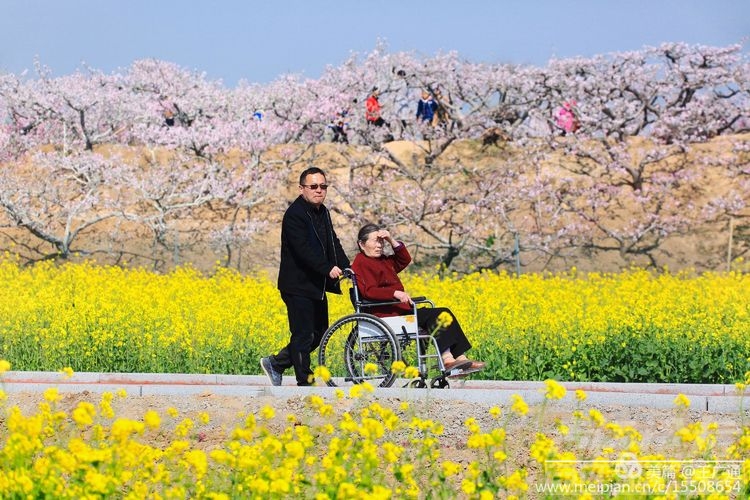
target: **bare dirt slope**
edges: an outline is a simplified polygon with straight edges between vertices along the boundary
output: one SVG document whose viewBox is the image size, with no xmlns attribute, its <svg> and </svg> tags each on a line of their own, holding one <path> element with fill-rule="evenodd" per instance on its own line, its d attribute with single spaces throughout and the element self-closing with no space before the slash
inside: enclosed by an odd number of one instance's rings
<svg viewBox="0 0 750 500">
<path fill-rule="evenodd" d="M 541 406 L 531 406 L 528 416 L 518 416 L 505 407 L 499 420 L 490 415 L 491 404 L 454 401 L 447 403 L 439 400 L 410 402 L 410 410 L 404 411 L 399 408 L 402 402 L 397 399 L 376 399 L 379 404 L 393 409 L 406 420 L 413 414 L 445 424 L 445 431 L 440 441 L 441 458 L 466 463 L 481 458 L 476 451 L 466 447 L 468 432 L 464 423 L 468 417 L 474 417 L 485 433 L 496 427 L 506 426 L 510 463 L 515 467 L 526 466 L 533 470 L 535 466 L 529 456 L 529 449 L 539 431 L 553 438 L 560 449 L 574 451 L 579 460 L 596 458 L 604 447 L 623 448 L 625 440 L 617 441 L 600 429 L 594 431 L 590 421 L 577 428 L 572 407 L 556 405 L 552 400 L 542 412 Z M 195 446 L 207 450 L 219 447 L 228 440 L 232 430 L 244 420 L 243 416 L 252 413 L 258 415 L 262 407 L 269 406 L 276 410 L 276 415 L 267 425 L 278 434 L 288 425 L 286 415 L 293 414 L 304 424 L 314 425 L 330 422 L 330 416 L 323 422 L 301 396 L 278 398 L 272 396 L 250 397 L 236 397 L 218 396 L 207 393 L 193 396 L 129 396 L 124 399 L 114 398 L 113 407 L 118 417 L 141 419 L 146 411 L 153 410 L 162 415 L 163 430 L 169 430 L 184 418 L 191 418 L 196 424 L 192 438 Z M 585 402 L 580 406 L 585 416 L 592 407 L 599 410 L 607 421 L 634 428 L 642 434 L 641 450 L 643 454 L 653 454 L 685 459 L 700 457 L 689 454 L 686 447 L 674 434 L 680 427 L 699 420 L 706 426 L 710 423 L 718 424 L 716 450 L 725 450 L 739 435 L 747 417 L 744 413 L 711 413 L 702 411 L 619 406 L 589 406 Z M 41 393 L 22 393 L 9 393 L 6 406 L 18 405 L 25 414 L 33 413 L 43 398 Z M 98 404 L 100 396 L 93 393 L 66 393 L 57 407 L 69 414 L 81 400 Z M 345 411 L 355 412 L 358 408 L 369 404 L 369 400 L 354 400 L 346 398 L 332 403 L 338 417 Z M 155 446 L 166 446 L 164 432 L 152 438 L 144 438 Z M 570 427 L 570 433 L 564 437 L 555 429 L 558 420 Z M 199 415 L 206 411 L 212 419 L 207 425 L 201 425 Z M 177 409 L 179 417 L 167 418 L 166 410 L 171 407 Z"/>
<path fill-rule="evenodd" d="M 287 182 L 267 186 L 266 198 L 245 214 L 248 219 L 267 221 L 268 225 L 254 235 L 252 241 L 238 244 L 228 253 L 227 248 L 209 242 L 208 235 L 223 228 L 233 211 L 217 202 L 208 207 L 200 207 L 169 221 L 169 230 L 163 241 L 156 241 L 152 230 L 131 220 L 109 220 L 98 223 L 81 234 L 73 247 L 91 250 L 90 256 L 99 262 L 152 267 L 157 270 L 168 270 L 177 264 L 191 263 L 199 269 L 210 271 L 216 264 L 230 259 L 230 266 L 245 272 L 260 268 L 274 275 L 278 264 L 278 228 L 284 209 L 297 194 L 297 177 L 302 169 L 313 163 L 324 168 L 329 174 L 331 187 L 327 204 L 335 208 L 334 222 L 345 249 L 352 254 L 357 250 L 354 241 L 358 225 L 351 215 L 356 212 L 346 194 L 352 178 L 377 174 L 378 165 L 390 164 L 389 157 L 418 172 L 423 169 L 427 145 L 401 141 L 384 144 L 386 155 L 380 156 L 368 148 L 338 144 L 288 145 L 265 152 L 263 161 L 280 164 L 285 151 L 296 148 L 296 161 L 284 167 L 288 172 Z M 735 220 L 731 229 L 728 217 L 722 216 L 715 223 L 692 227 L 686 234 L 670 235 L 662 244 L 658 265 L 672 269 L 695 268 L 700 271 L 726 269 L 728 260 L 750 251 L 750 211 Z M 476 167 L 488 176 L 501 175 L 504 169 L 512 169 L 520 162 L 529 162 L 511 144 L 484 148 L 476 141 L 461 141 L 451 144 L 430 167 L 436 172 L 449 172 L 458 165 Z M 705 207 L 709 200 L 729 198 L 726 194 L 739 185 L 740 179 L 729 174 L 726 166 L 706 166 L 684 181 L 696 188 L 676 190 L 672 196 L 691 196 L 678 201 L 684 206 Z M 615 250 L 594 255 L 584 251 L 565 261 L 554 261 L 546 271 L 568 270 L 573 265 L 582 270 L 614 271 L 649 261 L 630 261 L 634 256 L 620 256 Z M 20 249 L 34 257 L 55 251 L 49 244 L 42 243 L 24 226 L 19 227 L 0 218 L 0 225 L 6 226 L 0 234 L 0 250 Z M 719 137 L 708 143 L 695 146 L 686 161 L 692 162 L 696 155 L 718 159 L 731 157 L 734 143 L 750 142 L 750 133 L 743 136 Z M 147 152 L 122 146 L 100 146 L 97 152 L 114 155 L 127 161 L 141 162 L 143 168 L 150 168 L 144 158 Z M 552 155 L 538 167 L 553 178 L 563 178 L 571 174 L 559 156 Z M 416 243 L 435 244 L 425 232 L 415 227 L 394 228 L 398 234 L 413 232 Z M 150 151 L 156 161 L 168 165 L 169 151 Z M 228 167 L 237 164 L 237 154 L 231 154 L 225 159 Z M 632 217 L 624 207 L 621 213 L 612 215 L 627 221 Z M 539 271 L 532 262 L 525 262 L 525 272 Z M 27 165 L 20 170 L 33 176 L 33 169 Z M 444 211 L 444 217 L 456 218 L 451 209 Z M 443 233 L 453 231 L 447 221 Z M 399 207 L 391 206 L 382 210 L 399 211 Z M 450 185 L 457 190 L 473 187 Z M 420 256 L 416 255 L 415 266 L 420 266 Z M 440 223 L 433 220 L 430 225 L 440 228 Z M 641 142 L 633 141 L 633 149 L 638 147 Z M 522 252 L 523 261 L 531 254 Z M 138 204 L 134 202 L 133 213 L 137 212 Z M 538 265 L 548 265 L 543 258 Z M 619 223 L 606 223 L 617 228 Z"/>
</svg>

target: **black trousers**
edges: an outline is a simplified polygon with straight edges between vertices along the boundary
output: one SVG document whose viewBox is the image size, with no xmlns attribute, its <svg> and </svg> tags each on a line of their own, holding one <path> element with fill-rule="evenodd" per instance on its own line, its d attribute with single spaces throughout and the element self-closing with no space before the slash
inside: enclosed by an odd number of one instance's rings
<svg viewBox="0 0 750 500">
<path fill-rule="evenodd" d="M 281 293 L 281 297 L 287 308 L 289 327 L 291 335 L 289 344 L 283 348 L 275 355 L 271 357 L 271 364 L 276 371 L 283 373 L 287 368 L 294 367 L 297 385 L 302 386 L 311 385 L 311 352 L 318 348 L 323 335 L 328 327 L 328 304 L 325 295 L 321 301 L 296 295 Z"/>
<path fill-rule="evenodd" d="M 447 350 L 449 350 L 455 358 L 463 354 L 471 348 L 471 344 L 467 338 L 454 314 L 448 308 L 442 307 L 425 307 L 417 309 L 417 322 L 420 327 L 425 329 L 429 333 L 433 332 L 437 323 L 437 318 L 442 312 L 446 312 L 451 316 L 453 321 L 449 326 L 435 334 L 438 346 L 441 354 Z"/>
</svg>

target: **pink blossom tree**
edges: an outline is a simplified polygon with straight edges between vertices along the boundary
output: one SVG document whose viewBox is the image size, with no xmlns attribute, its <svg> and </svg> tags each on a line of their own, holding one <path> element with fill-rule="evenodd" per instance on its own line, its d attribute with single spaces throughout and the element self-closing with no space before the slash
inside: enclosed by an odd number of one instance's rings
<svg viewBox="0 0 750 500">
<path fill-rule="evenodd" d="M 346 164 L 346 179 L 332 189 L 333 208 L 352 221 L 376 220 L 395 225 L 418 248 L 418 261 L 465 270 L 518 263 L 529 268 L 556 267 L 583 256 L 614 255 L 623 265 L 632 261 L 657 266 L 669 255 L 669 242 L 700 225 L 732 220 L 744 225 L 747 198 L 748 63 L 738 46 L 706 47 L 674 43 L 633 52 L 551 61 L 547 67 L 471 63 L 450 52 L 426 58 L 410 53 L 389 53 L 383 43 L 363 57 L 355 54 L 341 66 L 327 68 L 318 80 L 288 74 L 267 85 L 243 83 L 233 89 L 165 61 L 139 60 L 119 74 L 106 75 L 88 67 L 62 78 L 51 78 L 47 69 L 38 64 L 35 79 L 22 75 L 0 75 L 0 95 L 2 162 L 15 164 L 5 176 L 0 196 L 7 200 L 6 226 L 35 237 L 30 220 L 43 218 L 36 197 L 51 206 L 65 207 L 91 196 L 108 217 L 105 223 L 76 210 L 80 227 L 137 228 L 150 238 L 153 261 L 166 265 L 184 260 L 191 253 L 221 252 L 224 264 L 241 266 L 243 251 L 284 211 L 290 180 L 303 165 L 321 161 Z M 49 190 L 42 185 L 52 173 L 49 158 L 34 156 L 41 151 L 58 151 L 60 167 L 72 170 L 91 164 L 107 164 L 107 183 L 86 195 L 72 182 Z M 419 123 L 407 113 L 423 88 L 439 95 L 443 120 L 438 124 Z M 372 128 L 364 119 L 364 101 L 373 85 L 379 88 L 386 127 Z M 49 230 L 41 240 L 52 247 L 36 253 L 66 255 L 87 229 L 81 229 L 72 240 Z M 700 187 L 711 171 L 737 181 L 720 197 L 706 200 Z M 695 153 L 697 145 L 726 136 L 732 153 L 720 158 Z M 349 143 L 319 148 L 330 136 L 332 119 L 344 116 Z M 21 186 L 19 164 L 31 172 L 38 160 L 40 172 Z M 573 118 L 561 127 L 556 113 L 570 103 Z M 47 213 L 61 227 L 69 223 L 66 209 Z"/>
<path fill-rule="evenodd" d="M 113 243 L 110 223 L 122 212 L 120 189 L 121 185 L 120 172 L 115 160 L 90 153 L 63 154 L 56 152 L 36 154 L 24 161 L 9 162 L 0 171 L 0 227 L 4 228 L 5 239 L 11 246 L 5 249 L 13 251 L 29 261 L 70 258 L 74 254 L 85 256 L 108 253 Z M 93 233 L 100 236 L 85 239 Z"/>
</svg>

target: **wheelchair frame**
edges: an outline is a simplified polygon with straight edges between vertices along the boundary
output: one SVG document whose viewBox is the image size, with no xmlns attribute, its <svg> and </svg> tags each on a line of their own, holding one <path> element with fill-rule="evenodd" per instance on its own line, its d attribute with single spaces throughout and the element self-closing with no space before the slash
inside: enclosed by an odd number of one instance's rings
<svg viewBox="0 0 750 500">
<path fill-rule="evenodd" d="M 342 279 L 351 279 L 352 285 L 350 292 L 355 312 L 337 320 L 324 334 L 319 347 L 318 364 L 329 369 L 332 378 L 326 384 L 335 387 L 349 383 L 358 384 L 366 381 L 377 382 L 380 387 L 390 387 L 396 380 L 396 375 L 391 372 L 391 366 L 394 361 L 402 361 L 402 351 L 413 340 L 416 345 L 417 367 L 419 376 L 409 382 L 406 386 L 417 387 L 448 388 L 449 384 L 447 377 L 455 374 L 446 370 L 435 337 L 419 328 L 417 321 L 417 310 L 419 306 L 435 307 L 433 302 L 424 297 L 412 297 L 413 311 L 411 315 L 379 317 L 364 311 L 375 306 L 399 304 L 396 300 L 380 302 L 362 299 L 359 294 L 356 273 L 346 268 Z M 431 359 L 435 361 L 440 374 L 429 379 Z M 373 373 L 372 364 L 376 368 Z M 369 364 L 369 370 L 364 369 Z"/>
</svg>

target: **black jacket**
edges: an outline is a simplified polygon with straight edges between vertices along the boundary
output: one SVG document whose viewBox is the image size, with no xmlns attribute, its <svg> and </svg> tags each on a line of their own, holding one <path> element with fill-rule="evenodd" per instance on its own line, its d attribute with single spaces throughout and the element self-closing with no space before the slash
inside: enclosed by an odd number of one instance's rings
<svg viewBox="0 0 750 500">
<path fill-rule="evenodd" d="M 341 293 L 339 282 L 328 277 L 328 273 L 335 265 L 342 269 L 349 267 L 350 263 L 333 228 L 329 212 L 325 206 L 321 206 L 323 220 L 327 228 L 328 237 L 324 239 L 316 230 L 313 221 L 314 208 L 300 196 L 287 209 L 282 220 L 280 266 L 278 280 L 278 288 L 281 292 L 321 300 L 326 292 Z"/>
</svg>

